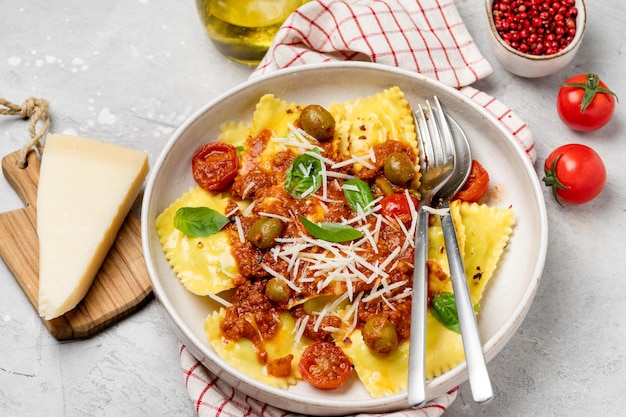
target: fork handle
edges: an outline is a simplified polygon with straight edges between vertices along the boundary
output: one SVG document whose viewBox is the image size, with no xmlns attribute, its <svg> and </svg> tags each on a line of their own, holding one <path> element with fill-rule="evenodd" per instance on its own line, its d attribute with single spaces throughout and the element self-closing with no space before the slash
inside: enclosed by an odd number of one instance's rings
<svg viewBox="0 0 626 417">
<path fill-rule="evenodd" d="M 441 216 L 441 220 L 450 271 L 462 338 L 465 353 L 470 385 L 474 400 L 479 403 L 487 402 L 493 398 L 493 392 L 479 335 L 475 316 L 458 242 L 452 218 L 449 212 Z"/>
<path fill-rule="evenodd" d="M 409 407 L 422 406 L 426 401 L 425 375 L 426 327 L 427 301 L 427 281 L 428 277 L 426 262 L 428 258 L 428 222 L 429 216 L 428 212 L 422 210 L 419 215 L 416 235 L 414 261 L 414 268 L 410 333 L 410 339 L 408 379 L 408 397 Z"/>
</svg>

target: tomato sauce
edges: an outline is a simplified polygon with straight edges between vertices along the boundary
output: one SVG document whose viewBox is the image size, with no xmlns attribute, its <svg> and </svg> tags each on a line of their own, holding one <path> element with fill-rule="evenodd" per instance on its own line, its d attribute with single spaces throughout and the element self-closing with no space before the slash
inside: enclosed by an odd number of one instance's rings
<svg viewBox="0 0 626 417">
<path fill-rule="evenodd" d="M 288 310 L 295 320 L 304 320 L 308 314 L 300 302 L 321 294 L 341 295 L 348 291 L 346 282 L 336 281 L 320 290 L 319 283 L 325 278 L 325 274 L 315 275 L 314 271 L 300 272 L 299 292 L 291 290 L 290 300 L 282 303 L 271 301 L 265 293 L 266 282 L 272 276 L 267 268 L 284 277 L 289 277 L 293 267 L 272 248 L 265 250 L 259 249 L 245 239 L 241 241 L 237 225 L 233 221 L 229 226 L 233 255 L 237 261 L 240 273 L 232 300 L 232 306 L 228 307 L 221 329 L 226 338 L 236 340 L 247 337 L 254 343 L 261 364 L 269 361 L 262 342 L 275 336 L 278 329 L 277 316 Z M 283 188 L 287 171 L 297 155 L 291 151 L 280 151 L 269 161 L 260 161 L 271 136 L 270 132 L 264 130 L 255 138 L 249 138 L 241 162 L 242 169 L 230 188 L 233 197 L 258 201 L 248 216 L 239 216 L 244 236 L 258 219 L 269 214 L 291 220 L 283 222 L 282 241 L 308 234 L 306 229 L 298 219 L 298 214 L 320 222 L 340 222 L 354 217 L 355 213 L 347 203 L 341 186 L 342 180 L 329 177 L 325 186 L 326 198 L 320 203 L 321 188 L 314 197 L 294 198 Z M 357 313 L 357 328 L 362 328 L 371 316 L 384 316 L 396 326 L 399 342 L 409 338 L 411 297 L 401 295 L 411 288 L 413 268 L 413 247 L 409 246 L 400 252 L 385 272 L 385 286 L 402 283 L 398 288 L 385 293 L 385 299 L 379 297 L 360 304 Z M 379 236 L 375 247 L 366 243 L 358 254 L 368 265 L 379 265 L 398 248 L 404 246 L 407 236 L 394 219 L 380 223 Z M 397 141 L 388 141 L 373 148 L 376 159 L 374 168 L 362 168 L 357 176 L 371 185 L 374 179 L 382 175 L 382 165 L 387 154 L 404 151 L 415 162 L 417 157 L 411 147 Z M 303 335 L 314 341 L 332 341 L 332 334 L 328 329 L 339 329 L 343 320 L 329 313 L 316 325 L 317 316 L 309 317 Z M 383 288 L 382 275 L 371 281 L 353 280 L 351 291 L 355 294 L 362 292 L 366 295 Z M 323 156 L 338 162 L 346 159 L 329 143 L 319 143 Z M 367 216 L 360 224 L 375 230 L 377 221 L 374 216 Z M 367 277 L 373 272 L 362 264 L 355 263 L 355 272 Z M 323 247 L 313 247 L 308 253 L 326 253 Z M 226 210 L 233 211 L 236 207 L 234 200 Z M 382 193 L 373 187 L 375 197 L 382 197 Z M 334 172 L 347 173 L 347 168 L 337 168 Z M 285 369 L 284 359 L 278 369 Z"/>
</svg>

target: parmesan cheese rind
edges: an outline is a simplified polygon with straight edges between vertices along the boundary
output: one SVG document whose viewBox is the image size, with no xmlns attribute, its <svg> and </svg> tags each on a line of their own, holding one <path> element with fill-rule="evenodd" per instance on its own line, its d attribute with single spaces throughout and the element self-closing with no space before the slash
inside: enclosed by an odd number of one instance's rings
<svg viewBox="0 0 626 417">
<path fill-rule="evenodd" d="M 290 376 L 284 377 L 276 377 L 267 374 L 266 365 L 259 363 L 256 350 L 252 342 L 245 338 L 235 341 L 224 338 L 220 329 L 220 324 L 226 315 L 223 308 L 219 311 L 215 311 L 205 319 L 204 328 L 209 342 L 218 355 L 236 369 L 248 375 L 256 380 L 278 388 L 285 389 L 292 385 L 296 384 L 301 377 L 298 368 L 299 359 L 308 345 L 303 343 L 294 343 L 295 321 L 289 313 L 280 314 L 280 329 L 273 339 L 263 341 L 264 349 L 268 357 L 268 361 L 279 359 L 292 353 L 291 370 Z"/>
<path fill-rule="evenodd" d="M 232 253 L 229 232 L 224 230 L 206 237 L 189 237 L 174 227 L 173 220 L 177 210 L 182 207 L 209 207 L 223 214 L 229 199 L 229 193 L 213 193 L 206 191 L 199 187 L 194 187 L 173 203 L 157 217 L 155 224 L 162 248 L 166 257 L 180 281 L 189 291 L 197 295 L 216 294 L 234 287 L 233 277 L 239 275 L 239 269 Z M 241 209 L 245 209 L 246 203 L 241 201 Z"/>
</svg>

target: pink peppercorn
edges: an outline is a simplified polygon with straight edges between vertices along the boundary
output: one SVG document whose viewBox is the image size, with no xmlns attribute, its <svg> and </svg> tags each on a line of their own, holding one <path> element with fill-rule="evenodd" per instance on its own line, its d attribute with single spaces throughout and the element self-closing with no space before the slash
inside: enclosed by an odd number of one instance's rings
<svg viewBox="0 0 626 417">
<path fill-rule="evenodd" d="M 579 12 L 575 6 L 575 0 L 494 0 L 492 8 L 494 24 L 500 36 L 508 45 L 521 52 L 532 55 L 552 55 L 566 48 L 573 41 L 576 31 L 576 18 Z"/>
</svg>

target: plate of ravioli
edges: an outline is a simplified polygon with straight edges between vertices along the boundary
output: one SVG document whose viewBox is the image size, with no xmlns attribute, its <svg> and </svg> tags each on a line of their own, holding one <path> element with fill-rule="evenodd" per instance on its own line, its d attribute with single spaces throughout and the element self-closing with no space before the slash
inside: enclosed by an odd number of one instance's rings
<svg viewBox="0 0 626 417">
<path fill-rule="evenodd" d="M 247 395 L 288 411 L 310 415 L 337 415 L 386 412 L 406 408 L 409 340 L 415 230 L 421 207 L 418 139 L 412 111 L 435 94 L 469 139 L 473 158 L 489 175 L 488 187 L 475 198 L 456 199 L 450 206 L 487 362 L 502 350 L 521 324 L 531 304 L 541 278 L 547 247 L 547 223 L 543 194 L 531 161 L 500 122 L 457 90 L 410 71 L 368 63 L 335 63 L 296 67 L 249 81 L 205 105 L 175 132 L 155 164 L 146 185 L 142 210 L 142 233 L 144 252 L 154 291 L 182 342 L 209 370 Z M 432 400 L 468 379 L 439 216 L 430 216 L 428 256 L 428 306 L 426 351 L 427 397 Z"/>
</svg>

